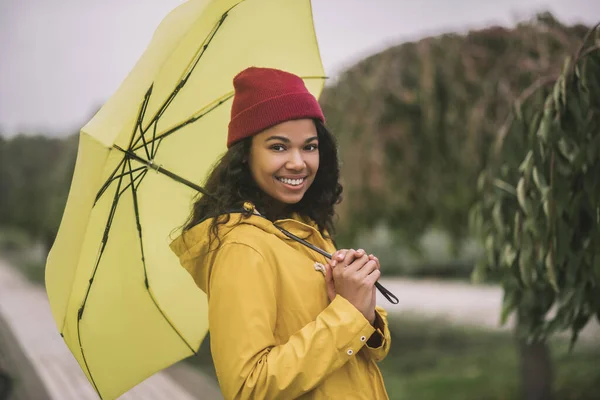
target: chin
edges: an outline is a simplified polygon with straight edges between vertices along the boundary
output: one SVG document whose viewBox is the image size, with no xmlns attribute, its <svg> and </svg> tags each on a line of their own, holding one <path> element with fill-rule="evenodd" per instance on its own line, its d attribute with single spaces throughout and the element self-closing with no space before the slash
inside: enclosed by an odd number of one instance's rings
<svg viewBox="0 0 600 400">
<path fill-rule="evenodd" d="M 304 194 L 300 194 L 302 195 L 292 196 L 280 196 L 276 197 L 277 200 L 282 203 L 288 205 L 292 205 L 296 204 L 300 202 L 304 196 Z"/>
<path fill-rule="evenodd" d="M 302 199 L 302 197 L 298 197 L 300 198 L 295 198 L 291 199 L 289 198 L 284 199 L 280 199 L 281 202 L 288 205 L 293 205 L 299 203 Z"/>
</svg>

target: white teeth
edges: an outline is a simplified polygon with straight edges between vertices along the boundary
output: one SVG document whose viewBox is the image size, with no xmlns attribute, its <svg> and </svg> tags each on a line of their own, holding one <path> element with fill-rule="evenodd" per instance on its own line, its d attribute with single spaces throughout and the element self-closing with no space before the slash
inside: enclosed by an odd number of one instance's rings
<svg viewBox="0 0 600 400">
<path fill-rule="evenodd" d="M 281 182 L 294 186 L 301 185 L 304 180 L 304 178 L 298 179 L 278 178 Z"/>
</svg>

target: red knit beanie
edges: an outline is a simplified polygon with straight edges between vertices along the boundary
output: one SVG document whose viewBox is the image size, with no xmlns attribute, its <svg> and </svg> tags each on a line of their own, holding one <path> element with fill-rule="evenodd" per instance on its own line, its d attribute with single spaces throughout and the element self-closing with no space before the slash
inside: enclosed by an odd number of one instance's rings
<svg viewBox="0 0 600 400">
<path fill-rule="evenodd" d="M 308 118 L 316 118 L 324 122 L 324 116 L 316 98 L 308 91 L 301 78 L 293 74 L 278 69 L 250 67 L 241 72 L 234 78 L 233 83 L 235 92 L 233 101 L 229 126 L 227 144 L 228 148 L 238 141 L 253 135 L 270 127 L 289 120 Z"/>
</svg>

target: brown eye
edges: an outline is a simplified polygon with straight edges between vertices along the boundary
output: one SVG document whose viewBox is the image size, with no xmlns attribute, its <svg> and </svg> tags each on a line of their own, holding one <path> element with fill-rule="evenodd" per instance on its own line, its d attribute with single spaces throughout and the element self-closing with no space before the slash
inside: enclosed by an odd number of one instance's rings
<svg viewBox="0 0 600 400">
<path fill-rule="evenodd" d="M 285 150 L 285 146 L 281 144 L 275 144 L 271 146 L 270 145 L 270 150 L 271 149 L 277 152 L 280 152 Z"/>
<path fill-rule="evenodd" d="M 305 150 L 310 151 L 314 151 L 318 149 L 318 144 L 314 143 L 315 144 L 310 144 L 305 147 Z"/>
</svg>

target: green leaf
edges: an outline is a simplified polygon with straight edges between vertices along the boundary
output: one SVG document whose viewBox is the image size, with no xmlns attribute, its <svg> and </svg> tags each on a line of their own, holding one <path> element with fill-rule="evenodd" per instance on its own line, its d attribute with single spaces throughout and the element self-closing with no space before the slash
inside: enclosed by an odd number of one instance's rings
<svg viewBox="0 0 600 400">
<path fill-rule="evenodd" d="M 525 178 L 521 177 L 517 185 L 517 197 L 519 204 L 520 205 L 522 209 L 526 211 L 526 187 Z"/>
<path fill-rule="evenodd" d="M 484 259 L 479 259 L 476 264 L 471 274 L 471 281 L 474 283 L 481 283 L 485 281 L 487 276 L 487 267 L 486 263 Z"/>
<path fill-rule="evenodd" d="M 520 249 L 521 245 L 521 235 L 522 231 L 521 220 L 521 215 L 519 211 L 518 210 L 515 214 L 514 221 L 513 233 L 514 237 L 513 238 L 515 247 Z"/>
<path fill-rule="evenodd" d="M 507 243 L 504 248 L 503 253 L 503 263 L 505 267 L 512 267 L 517 257 L 517 252 L 511 245 Z"/>
<path fill-rule="evenodd" d="M 553 89 L 553 93 L 552 93 L 554 104 L 556 110 L 560 110 L 561 108 L 561 102 L 560 104 L 561 96 L 561 91 L 562 87 L 561 82 L 565 78 L 561 75 L 555 83 Z"/>
<path fill-rule="evenodd" d="M 500 323 L 502 326 L 505 325 L 510 315 L 516 308 L 520 300 L 520 296 L 518 291 L 514 289 L 512 290 L 505 289 L 502 305 L 502 310 L 500 318 Z"/>
<path fill-rule="evenodd" d="M 517 100 L 518 101 L 515 101 L 513 105 L 515 116 L 518 121 L 522 121 L 523 120 L 523 116 L 522 107 L 521 103 Z"/>
<path fill-rule="evenodd" d="M 537 132 L 537 136 L 545 143 L 547 144 L 551 142 L 552 117 L 548 115 L 544 115 L 544 116 L 541 121 Z"/>
<path fill-rule="evenodd" d="M 501 202 L 497 202 L 494 206 L 492 212 L 492 217 L 496 230 L 500 233 L 501 237 L 504 230 L 504 221 L 502 215 L 502 207 Z"/>
<path fill-rule="evenodd" d="M 527 177 L 531 174 L 534 163 L 533 151 L 530 150 L 527 154 L 525 158 L 519 167 L 519 171 L 521 171 L 525 177 Z"/>
<path fill-rule="evenodd" d="M 536 186 L 540 191 L 541 193 L 545 192 L 543 191 L 548 188 L 548 185 L 544 176 L 543 173 L 540 173 L 537 167 L 533 167 L 532 176 L 533 176 L 533 180 Z"/>
<path fill-rule="evenodd" d="M 549 221 L 550 217 L 550 203 L 548 199 L 547 199 L 543 201 L 543 210 L 545 214 Z"/>
<path fill-rule="evenodd" d="M 506 192 L 516 196 L 518 194 L 517 193 L 514 187 L 506 182 L 499 179 L 494 179 L 493 183 L 495 187 L 501 189 Z"/>
<path fill-rule="evenodd" d="M 491 266 L 495 265 L 495 258 L 494 239 L 493 235 L 488 235 L 485 242 L 485 248 L 488 259 L 488 264 Z"/>
<path fill-rule="evenodd" d="M 520 276 L 523 283 L 526 287 L 530 287 L 532 283 L 533 279 L 533 245 L 528 235 L 527 234 L 522 237 L 527 240 L 523 240 L 519 257 L 519 266 Z"/>
<path fill-rule="evenodd" d="M 556 293 L 560 292 L 559 291 L 557 280 L 556 268 L 552 254 L 552 250 L 550 250 L 546 256 L 545 262 L 546 270 L 547 275 L 549 283 Z"/>
</svg>

